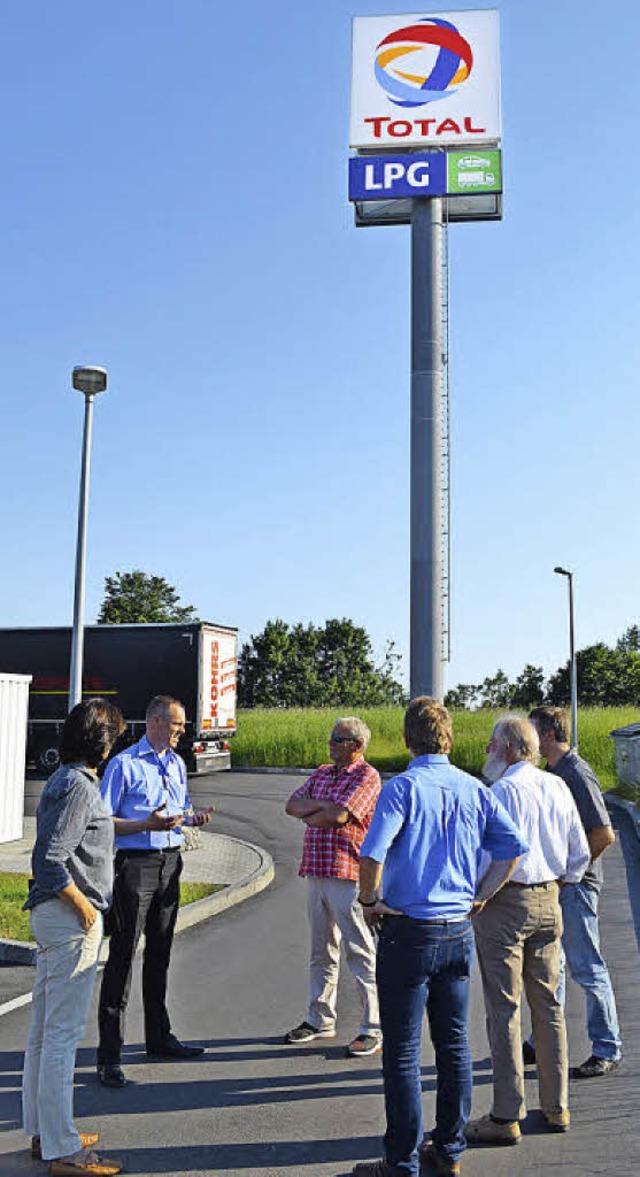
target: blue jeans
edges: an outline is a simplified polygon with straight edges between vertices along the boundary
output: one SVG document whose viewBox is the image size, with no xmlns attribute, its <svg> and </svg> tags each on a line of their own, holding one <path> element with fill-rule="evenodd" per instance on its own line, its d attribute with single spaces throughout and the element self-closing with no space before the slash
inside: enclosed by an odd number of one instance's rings
<svg viewBox="0 0 640 1177">
<path fill-rule="evenodd" d="M 614 994 L 607 966 L 600 950 L 598 919 L 599 892 L 579 883 L 565 885 L 560 890 L 560 902 L 563 913 L 564 928 L 562 942 L 567 963 L 572 977 L 585 991 L 587 1010 L 587 1028 L 594 1056 L 607 1059 L 618 1059 L 621 1055 L 621 1042 Z"/>
<path fill-rule="evenodd" d="M 474 938 L 469 919 L 443 926 L 403 916 L 385 918 L 380 934 L 377 959 L 377 978 L 383 1039 L 383 1072 L 387 1128 L 384 1140 L 386 1161 L 395 1168 L 399 1176 L 419 1174 L 418 1150 L 423 1138 L 421 1067 L 421 1036 L 425 1005 L 435 1052 L 437 1079 L 436 1126 L 431 1138 L 443 1156 L 455 1162 L 465 1148 L 464 1128 L 470 1115 L 472 1095 L 472 1072 L 467 1023 Z"/>
</svg>

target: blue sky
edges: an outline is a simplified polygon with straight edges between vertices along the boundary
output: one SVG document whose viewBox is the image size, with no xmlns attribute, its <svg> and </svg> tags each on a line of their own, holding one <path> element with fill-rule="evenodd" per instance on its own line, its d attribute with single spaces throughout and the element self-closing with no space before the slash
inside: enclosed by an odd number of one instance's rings
<svg viewBox="0 0 640 1177">
<path fill-rule="evenodd" d="M 4 529 L 0 625 L 67 624 L 71 620 L 82 404 L 68 377 L 77 362 L 106 365 L 111 383 L 95 407 L 87 582 L 87 621 L 95 620 L 107 574 L 136 567 L 168 578 L 204 618 L 238 625 L 244 639 L 275 615 L 292 622 L 347 615 L 367 627 L 379 653 L 388 637 L 406 651 L 408 642 L 409 229 L 355 229 L 347 194 L 351 16 L 418 11 L 405 3 L 247 3 L 227 6 L 206 0 L 113 0 L 106 6 L 71 0 L 7 0 L 0 13 L 0 101 L 3 109 L 2 270 L 0 285 Z M 567 658 L 566 585 L 552 571 L 558 562 L 576 570 L 577 645 L 614 640 L 640 616 L 637 591 L 638 411 L 638 106 L 633 47 L 640 42 L 640 12 L 632 0 L 602 6 L 583 0 L 529 4 L 504 0 L 501 16 L 505 214 L 502 223 L 452 226 L 450 239 L 453 523 L 453 652 L 447 682 L 479 681 L 500 666 L 513 676 L 529 661 L 552 671 Z"/>
</svg>

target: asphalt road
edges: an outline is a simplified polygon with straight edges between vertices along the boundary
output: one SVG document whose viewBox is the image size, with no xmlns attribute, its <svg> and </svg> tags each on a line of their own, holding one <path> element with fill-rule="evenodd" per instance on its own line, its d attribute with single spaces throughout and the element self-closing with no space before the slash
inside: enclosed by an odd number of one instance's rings
<svg viewBox="0 0 640 1177">
<path fill-rule="evenodd" d="M 146 1064 L 143 1048 L 138 965 L 130 1009 L 125 1069 L 133 1083 L 122 1091 L 104 1091 L 94 1079 L 95 1016 L 90 1019 L 87 1036 L 78 1058 L 76 1108 L 79 1126 L 100 1130 L 106 1151 L 123 1157 L 127 1172 L 143 1177 L 156 1173 L 208 1177 L 224 1172 L 239 1177 L 325 1177 L 349 1173 L 355 1161 L 380 1156 L 383 1109 L 379 1057 L 356 1061 L 343 1056 L 344 1045 L 357 1031 L 357 1008 L 348 973 L 342 980 L 339 1038 L 328 1043 L 297 1048 L 282 1044 L 282 1033 L 300 1020 L 305 1010 L 307 945 L 304 886 L 296 874 L 301 842 L 301 826 L 283 815 L 283 801 L 300 782 L 299 776 L 227 773 L 199 779 L 191 788 L 197 805 L 215 804 L 219 832 L 249 839 L 269 850 L 276 864 L 276 882 L 258 897 L 178 936 L 172 960 L 170 1002 L 175 1032 L 185 1039 L 206 1044 L 207 1054 L 192 1064 Z M 617 993 L 626 1052 L 623 1067 L 603 1080 L 572 1084 L 572 1131 L 564 1137 L 543 1133 L 538 1113 L 534 1069 L 526 1090 L 531 1109 L 520 1148 L 468 1150 L 462 1166 L 466 1177 L 489 1174 L 546 1177 L 562 1165 L 563 1177 L 640 1172 L 640 1150 L 635 1125 L 640 1094 L 639 1014 L 637 997 L 638 943 L 640 888 L 640 848 L 623 819 L 620 842 L 607 854 L 603 903 L 603 939 Z M 0 1173 L 15 1176 L 43 1171 L 27 1158 L 19 1125 L 19 1082 L 30 1009 L 28 1005 L 0 1018 Z M 474 1115 L 489 1110 L 491 1076 L 478 975 L 473 984 L 471 1034 L 475 1076 Z M 567 1010 L 572 1062 L 580 1062 L 589 1055 L 581 992 L 570 984 Z M 426 1124 L 430 1123 L 434 1105 L 433 1052 L 425 1040 L 423 1059 Z"/>
</svg>

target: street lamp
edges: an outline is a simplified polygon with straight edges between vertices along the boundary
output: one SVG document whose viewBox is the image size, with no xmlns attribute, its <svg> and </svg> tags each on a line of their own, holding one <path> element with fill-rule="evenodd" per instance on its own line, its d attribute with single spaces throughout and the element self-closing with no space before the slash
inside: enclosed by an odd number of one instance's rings
<svg viewBox="0 0 640 1177">
<path fill-rule="evenodd" d="M 82 462 L 79 498 L 74 597 L 74 608 L 71 653 L 69 699 L 69 711 L 82 700 L 82 681 L 84 632 L 83 628 L 86 543 L 86 524 L 88 503 L 93 397 L 107 389 L 107 373 L 104 368 L 93 366 L 75 366 L 72 373 L 72 387 L 84 395 L 85 405 Z"/>
<path fill-rule="evenodd" d="M 571 706 L 571 732 L 572 746 L 576 748 L 578 744 L 577 723 L 577 675 L 574 636 L 574 610 L 573 587 L 573 572 L 560 566 L 555 566 L 554 573 L 567 577 L 568 581 L 569 601 L 569 630 L 570 652 L 570 684 Z"/>
</svg>

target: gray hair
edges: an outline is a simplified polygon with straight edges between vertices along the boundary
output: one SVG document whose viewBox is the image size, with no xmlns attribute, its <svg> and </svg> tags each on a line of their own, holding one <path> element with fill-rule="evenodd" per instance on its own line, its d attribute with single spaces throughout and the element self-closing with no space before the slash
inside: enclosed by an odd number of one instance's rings
<svg viewBox="0 0 640 1177">
<path fill-rule="evenodd" d="M 351 737 L 359 741 L 362 745 L 362 751 L 365 751 L 371 738 L 371 732 L 367 725 L 356 716 L 337 718 L 334 724 L 334 728 L 338 727 L 346 729 Z"/>
<path fill-rule="evenodd" d="M 170 708 L 174 705 L 184 709 L 183 704 L 178 700 L 170 696 L 158 695 L 153 698 L 148 704 L 145 717 L 147 722 L 153 717 L 158 716 L 164 717 L 168 715 Z"/>
<path fill-rule="evenodd" d="M 496 742 L 504 747 L 508 747 L 517 754 L 518 760 L 527 760 L 537 765 L 540 757 L 539 740 L 537 730 L 529 719 L 516 715 L 507 715 L 498 721 L 494 728 L 492 737 Z"/>
</svg>

